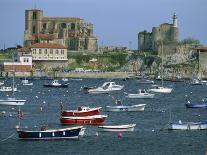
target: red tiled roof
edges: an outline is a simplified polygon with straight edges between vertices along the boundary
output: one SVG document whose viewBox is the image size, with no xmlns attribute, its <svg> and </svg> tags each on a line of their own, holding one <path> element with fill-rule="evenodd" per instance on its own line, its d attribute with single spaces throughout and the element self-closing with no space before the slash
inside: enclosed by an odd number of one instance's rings
<svg viewBox="0 0 207 155">
<path fill-rule="evenodd" d="M 34 37 L 37 38 L 48 40 L 53 40 L 54 39 L 54 35 L 52 34 L 48 34 L 38 33 L 40 34 L 35 34 Z"/>
<path fill-rule="evenodd" d="M 17 50 L 20 52 L 31 52 L 30 48 L 26 47 L 23 47 Z"/>
<path fill-rule="evenodd" d="M 58 49 L 65 49 L 67 48 L 62 45 L 54 43 L 36 43 L 32 45 L 31 44 L 30 48 L 45 48 Z"/>
</svg>

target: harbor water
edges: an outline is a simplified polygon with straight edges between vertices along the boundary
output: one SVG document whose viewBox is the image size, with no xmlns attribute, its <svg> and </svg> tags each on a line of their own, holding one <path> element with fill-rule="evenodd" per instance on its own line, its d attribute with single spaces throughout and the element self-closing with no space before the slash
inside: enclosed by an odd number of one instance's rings
<svg viewBox="0 0 207 155">
<path fill-rule="evenodd" d="M 107 154 L 120 155 L 137 154 L 150 155 L 154 154 L 167 155 L 203 155 L 207 150 L 207 131 L 175 131 L 167 129 L 169 123 L 176 123 L 180 120 L 183 122 L 198 122 L 207 120 L 207 113 L 206 109 L 187 109 L 184 104 L 189 100 L 194 103 L 201 103 L 203 98 L 207 98 L 207 85 L 190 85 L 188 81 L 175 83 L 167 81 L 163 84 L 173 86 L 173 90 L 171 94 L 156 94 L 153 99 L 131 99 L 124 97 L 129 93 L 137 93 L 139 89 L 146 89 L 150 87 L 150 84 L 139 84 L 136 80 L 132 79 L 125 81 L 118 79 L 85 79 L 81 80 L 77 79 L 73 79 L 69 80 L 69 88 L 44 88 L 43 83 L 51 81 L 37 80 L 33 80 L 33 86 L 23 86 L 20 79 L 15 79 L 18 89 L 14 96 L 21 98 L 26 99 L 25 105 L 20 107 L 24 114 L 23 118 L 19 119 L 17 116 L 18 107 L 10 106 L 0 106 L 0 154 L 16 154 L 20 155 L 33 154 L 60 154 L 89 155 L 98 154 L 103 155 Z M 88 106 L 93 107 L 102 106 L 101 114 L 105 114 L 109 117 L 105 120 L 105 125 L 111 125 L 128 124 L 132 123 L 136 124 L 134 132 L 122 132 L 122 137 L 118 137 L 119 132 L 101 132 L 97 126 L 86 125 L 85 135 L 77 140 L 49 140 L 29 141 L 19 140 L 16 131 L 15 127 L 19 122 L 22 127 L 34 128 L 40 129 L 41 125 L 47 125 L 47 128 L 60 128 L 69 126 L 61 126 L 60 121 L 60 109 L 62 103 L 64 109 L 75 109 L 79 106 Z M 101 86 L 105 81 L 112 81 L 125 86 L 123 90 L 107 94 L 87 94 L 81 89 L 85 86 Z M 116 98 L 122 100 L 123 105 L 146 104 L 144 112 L 108 112 L 104 111 L 104 106 L 114 106 Z M 0 92 L 0 98 L 11 96 L 10 92 Z M 6 81 L 6 85 L 11 85 L 11 79 Z M 160 81 L 155 81 L 156 84 L 160 84 Z"/>
</svg>

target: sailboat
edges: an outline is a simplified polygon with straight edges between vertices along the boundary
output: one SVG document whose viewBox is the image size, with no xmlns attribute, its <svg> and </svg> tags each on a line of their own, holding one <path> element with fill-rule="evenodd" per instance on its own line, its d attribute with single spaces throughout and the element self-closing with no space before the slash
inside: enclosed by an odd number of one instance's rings
<svg viewBox="0 0 207 155">
<path fill-rule="evenodd" d="M 14 65 L 13 67 L 13 72 L 12 87 L 12 97 L 4 99 L 1 99 L 0 101 L 0 105 L 7 105 L 16 106 L 25 105 L 23 104 L 27 101 L 23 99 L 18 99 L 14 97 L 14 90 L 15 92 L 14 83 Z"/>
<path fill-rule="evenodd" d="M 172 89 L 173 88 L 164 87 L 163 84 L 163 44 L 161 40 L 161 53 L 162 51 L 161 56 L 162 56 L 161 59 L 161 77 L 162 85 L 160 86 L 157 85 L 150 89 L 149 90 L 149 91 L 161 93 L 171 93 Z"/>
</svg>

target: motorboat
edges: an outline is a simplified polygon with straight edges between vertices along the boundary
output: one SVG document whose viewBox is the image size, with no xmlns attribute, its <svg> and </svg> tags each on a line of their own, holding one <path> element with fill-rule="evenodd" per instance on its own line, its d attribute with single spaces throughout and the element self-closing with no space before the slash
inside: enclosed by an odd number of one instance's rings
<svg viewBox="0 0 207 155">
<path fill-rule="evenodd" d="M 69 81 L 68 78 L 62 78 L 63 83 L 64 82 L 68 82 Z"/>
<path fill-rule="evenodd" d="M 199 79 L 195 78 L 191 80 L 190 84 L 193 85 L 203 85 L 205 83 L 202 83 Z"/>
<path fill-rule="evenodd" d="M 25 140 L 43 140 L 60 139 L 76 139 L 83 134 L 84 134 L 84 131 L 82 126 L 77 126 L 75 127 L 66 128 L 56 129 L 47 129 L 43 128 L 39 130 L 17 130 L 18 136 L 20 139 Z"/>
<path fill-rule="evenodd" d="M 188 101 L 189 102 L 185 104 L 186 108 L 207 108 L 207 104 L 205 103 L 191 103 Z"/>
<path fill-rule="evenodd" d="M 149 99 L 154 98 L 154 94 L 149 93 L 145 90 L 142 90 L 140 88 L 137 94 L 129 94 L 125 97 L 130 98 L 134 98 L 145 99 Z"/>
<path fill-rule="evenodd" d="M 16 87 L 12 88 L 13 87 L 2 86 L 1 88 L 0 86 L 0 91 L 4 92 L 8 92 L 17 91 L 17 88 Z"/>
<path fill-rule="evenodd" d="M 7 99 L 0 99 L 0 105 L 16 106 L 18 106 L 25 105 L 23 104 L 27 101 L 23 99 L 9 98 L 5 98 Z"/>
<path fill-rule="evenodd" d="M 100 109 L 103 107 L 89 108 L 91 107 L 81 106 L 76 109 L 78 110 L 66 110 L 62 111 L 61 116 L 87 116 L 98 115 L 100 113 Z"/>
<path fill-rule="evenodd" d="M 180 123 L 177 123 L 173 124 L 175 123 L 170 124 L 170 128 L 168 129 L 175 130 L 202 130 L 207 129 L 207 122 L 190 122 L 182 123 L 181 119 L 179 122 Z"/>
<path fill-rule="evenodd" d="M 136 83 L 145 84 L 154 84 L 154 81 L 149 79 L 140 79 L 136 80 L 138 82 Z"/>
<path fill-rule="evenodd" d="M 33 85 L 33 82 L 29 83 L 30 82 L 26 79 L 25 79 L 23 80 L 22 81 L 23 86 L 24 85 L 28 85 L 29 86 Z"/>
<path fill-rule="evenodd" d="M 88 89 L 87 92 L 92 94 L 107 93 L 111 92 L 112 91 L 117 91 L 122 90 L 124 86 L 120 85 L 118 85 L 114 82 L 104 82 L 102 86 L 95 88 Z"/>
<path fill-rule="evenodd" d="M 62 84 L 57 81 L 59 80 L 54 80 L 49 84 L 45 84 L 42 86 L 47 87 L 54 87 L 63 88 L 67 88 L 68 86 L 68 84 Z"/>
<path fill-rule="evenodd" d="M 60 121 L 62 125 L 73 125 L 71 124 L 75 125 L 73 124 L 86 125 L 103 125 L 105 121 L 105 120 L 107 117 L 107 115 L 94 115 L 90 116 L 61 116 Z"/>
<path fill-rule="evenodd" d="M 173 88 L 166 87 L 160 86 L 154 86 L 153 88 L 149 89 L 150 92 L 163 93 L 171 93 L 173 89 Z"/>
<path fill-rule="evenodd" d="M 99 128 L 103 131 L 113 131 L 117 132 L 130 131 L 134 131 L 134 126 L 135 128 L 136 124 L 126 124 L 124 125 L 112 125 L 98 126 L 98 128 Z"/>
<path fill-rule="evenodd" d="M 106 106 L 106 111 L 116 112 L 129 111 L 144 111 L 146 104 L 138 104 L 136 105 L 124 105 L 110 106 Z"/>
</svg>

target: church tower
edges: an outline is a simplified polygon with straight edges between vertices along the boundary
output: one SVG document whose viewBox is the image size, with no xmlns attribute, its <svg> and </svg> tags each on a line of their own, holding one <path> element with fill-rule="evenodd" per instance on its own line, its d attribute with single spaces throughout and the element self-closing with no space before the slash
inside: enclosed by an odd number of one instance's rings
<svg viewBox="0 0 207 155">
<path fill-rule="evenodd" d="M 32 40 L 33 40 L 33 35 L 40 33 L 42 28 L 42 24 L 43 12 L 42 10 L 33 9 L 31 10 L 26 10 L 25 13 L 25 36 L 24 34 L 25 39 L 23 39 L 29 41 L 24 43 L 26 44 L 24 45 L 30 45 Z"/>
</svg>

